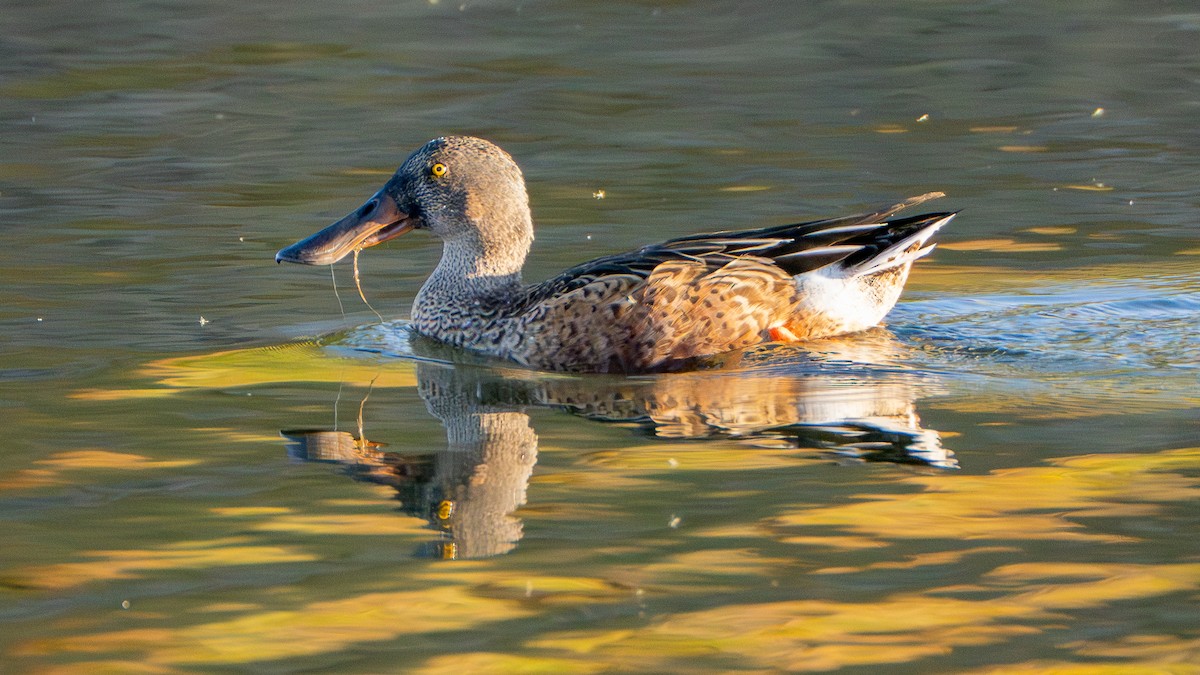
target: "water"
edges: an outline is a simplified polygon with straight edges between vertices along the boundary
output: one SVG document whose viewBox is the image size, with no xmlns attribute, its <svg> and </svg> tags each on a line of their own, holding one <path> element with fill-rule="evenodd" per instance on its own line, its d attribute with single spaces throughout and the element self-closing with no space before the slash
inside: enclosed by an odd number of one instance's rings
<svg viewBox="0 0 1200 675">
<path fill-rule="evenodd" d="M 974 671 L 1124 668 L 1188 673 L 1196 667 L 1200 397 L 1197 83 L 1200 18 L 1189 3 L 953 4 L 527 3 L 447 2 L 392 4 L 107 3 L 90 8 L 8 2 L 0 32 L 0 214 L 4 230 L 0 417 L 8 434 L 0 458 L 0 662 L 11 672 L 275 670 L 473 672 L 747 670 Z M 863 210 L 936 189 L 950 195 L 933 207 L 963 210 L 920 264 L 887 327 L 855 339 L 747 352 L 708 372 L 644 378 L 552 377 L 474 362 L 407 338 L 402 318 L 438 250 L 417 233 L 362 256 L 364 293 L 389 321 L 381 326 L 358 298 L 348 266 L 335 270 L 343 314 L 326 270 L 272 265 L 273 252 L 361 204 L 413 147 L 445 133 L 481 134 L 509 149 L 526 171 L 539 232 L 527 277 L 538 280 L 584 259 L 702 230 L 765 225 Z"/>
</svg>

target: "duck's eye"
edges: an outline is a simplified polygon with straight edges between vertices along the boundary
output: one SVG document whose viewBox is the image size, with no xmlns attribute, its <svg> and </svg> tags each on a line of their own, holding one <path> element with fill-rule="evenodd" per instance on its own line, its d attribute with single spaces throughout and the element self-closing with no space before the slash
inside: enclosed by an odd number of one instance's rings
<svg viewBox="0 0 1200 675">
<path fill-rule="evenodd" d="M 444 164 L 440 163 L 436 163 L 432 165 L 430 170 L 432 175 L 439 178 L 443 176 L 448 172 L 448 168 Z"/>
</svg>

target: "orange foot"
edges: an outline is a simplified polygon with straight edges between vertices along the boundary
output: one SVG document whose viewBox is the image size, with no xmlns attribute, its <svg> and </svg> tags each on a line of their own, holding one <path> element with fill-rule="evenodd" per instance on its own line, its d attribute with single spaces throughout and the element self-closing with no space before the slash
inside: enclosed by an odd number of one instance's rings
<svg viewBox="0 0 1200 675">
<path fill-rule="evenodd" d="M 784 326 L 776 326 L 768 329 L 768 334 L 771 341 L 780 342 L 798 342 L 799 338 L 787 328 Z"/>
</svg>

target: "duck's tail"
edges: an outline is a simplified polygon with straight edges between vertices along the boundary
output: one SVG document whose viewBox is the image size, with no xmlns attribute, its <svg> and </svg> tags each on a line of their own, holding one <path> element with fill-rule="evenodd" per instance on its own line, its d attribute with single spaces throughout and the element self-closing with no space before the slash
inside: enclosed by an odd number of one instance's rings
<svg viewBox="0 0 1200 675">
<path fill-rule="evenodd" d="M 837 272 L 847 277 L 866 277 L 909 265 L 933 251 L 937 244 L 928 243 L 931 237 L 955 216 L 956 212 L 939 212 L 886 221 L 877 225 L 877 229 L 871 232 L 870 241 L 854 242 L 862 248 L 832 266 L 831 272 Z"/>
<path fill-rule="evenodd" d="M 856 332 L 878 325 L 899 299 L 913 262 L 929 254 L 935 247 L 929 239 L 955 216 L 956 212 L 940 212 L 888 220 L 888 216 L 905 207 L 941 194 L 930 193 L 869 216 L 855 224 L 839 226 L 840 232 L 826 232 L 841 239 L 827 247 L 845 251 L 840 259 L 794 275 L 800 311 L 787 325 L 792 334 L 800 338 Z M 843 236 L 852 229 L 857 229 L 849 236 Z"/>
</svg>

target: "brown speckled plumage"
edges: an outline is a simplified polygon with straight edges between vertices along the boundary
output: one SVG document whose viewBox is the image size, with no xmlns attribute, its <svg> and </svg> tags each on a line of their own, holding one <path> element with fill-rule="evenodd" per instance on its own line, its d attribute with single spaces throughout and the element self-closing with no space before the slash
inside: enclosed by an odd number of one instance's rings
<svg viewBox="0 0 1200 675">
<path fill-rule="evenodd" d="M 893 219 L 901 209 L 941 195 L 934 192 L 873 213 L 760 229 L 689 236 L 586 262 L 542 283 L 524 286 L 520 273 L 534 235 L 523 177 L 515 162 L 499 147 L 476 137 L 448 137 L 433 140 L 410 156 L 387 184 L 360 209 L 322 231 L 279 252 L 277 261 L 330 264 L 353 250 L 376 244 L 413 229 L 428 229 L 444 241 L 442 259 L 415 298 L 412 317 L 415 331 L 450 344 L 546 370 L 605 372 L 651 372 L 683 368 L 696 359 L 776 339 L 806 340 L 859 331 L 878 324 L 898 299 L 913 261 L 934 248 L 927 240 L 955 214 L 946 212 Z"/>
</svg>

